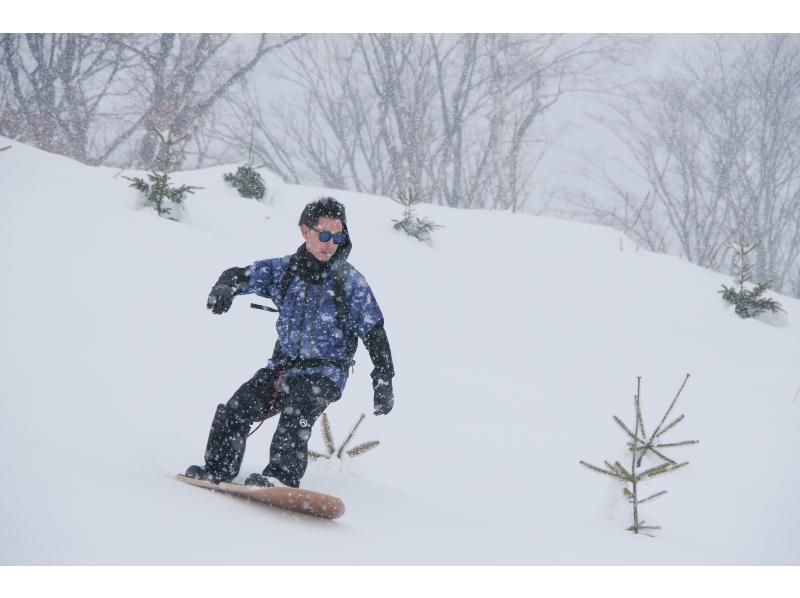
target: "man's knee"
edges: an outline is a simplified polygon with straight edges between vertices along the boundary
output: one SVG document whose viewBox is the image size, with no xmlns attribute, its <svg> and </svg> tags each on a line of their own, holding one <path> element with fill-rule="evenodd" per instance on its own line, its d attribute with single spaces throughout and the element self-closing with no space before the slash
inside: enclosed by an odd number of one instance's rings
<svg viewBox="0 0 800 598">
<path fill-rule="evenodd" d="M 227 407 L 235 416 L 249 424 L 261 419 L 265 416 L 272 402 L 275 391 L 275 386 L 277 375 L 276 371 L 266 368 L 262 368 L 256 372 L 252 378 L 240 386 L 228 402 Z"/>
<path fill-rule="evenodd" d="M 330 403 L 334 402 L 340 398 L 341 392 L 336 384 L 326 377 L 322 376 L 303 377 L 299 376 L 290 378 L 285 381 L 286 385 L 282 390 L 282 414 L 288 405 L 312 420 L 316 420 Z"/>
</svg>

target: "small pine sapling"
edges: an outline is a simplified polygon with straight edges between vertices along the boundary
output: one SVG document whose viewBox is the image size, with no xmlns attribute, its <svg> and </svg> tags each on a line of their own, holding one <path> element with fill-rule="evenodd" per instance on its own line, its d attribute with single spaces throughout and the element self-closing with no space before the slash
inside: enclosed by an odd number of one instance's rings
<svg viewBox="0 0 800 598">
<path fill-rule="evenodd" d="M 309 458 L 313 460 L 337 458 L 341 460 L 345 454 L 349 457 L 353 457 L 361 455 L 377 447 L 381 443 L 375 440 L 362 443 L 348 450 L 347 447 L 352 440 L 358 428 L 366 416 L 361 414 L 344 441 L 338 449 L 336 448 L 329 420 L 326 413 L 323 413 L 321 420 L 321 431 L 327 454 L 319 453 L 315 451 L 308 451 Z"/>
<path fill-rule="evenodd" d="M 123 177 L 132 182 L 129 186 L 145 194 L 145 204 L 154 207 L 159 216 L 165 216 L 172 220 L 176 220 L 171 214 L 173 208 L 167 205 L 168 200 L 173 206 L 180 206 L 184 200 L 187 194 L 193 194 L 198 187 L 183 185 L 176 187 L 171 186 L 169 174 L 174 171 L 178 163 L 175 145 L 187 139 L 187 135 L 175 138 L 171 130 L 167 131 L 166 137 L 160 130 L 153 129 L 159 136 L 163 144 L 163 150 L 156 159 L 153 171 L 148 174 L 149 183 L 138 177 Z"/>
<path fill-rule="evenodd" d="M 632 506 L 633 524 L 626 530 L 638 534 L 646 530 L 657 530 L 661 527 L 645 525 L 645 521 L 640 519 L 639 507 L 644 503 L 666 494 L 666 489 L 641 499 L 639 493 L 642 483 L 657 476 L 674 471 L 686 466 L 688 462 L 679 463 L 664 454 L 664 449 L 691 445 L 700 442 L 695 440 L 667 443 L 663 442 L 662 437 L 684 419 L 684 414 L 665 424 L 689 378 L 687 374 L 678 392 L 653 433 L 648 437 L 645 430 L 640 401 L 641 377 L 637 377 L 637 390 L 634 398 L 635 416 L 633 431 L 614 415 L 614 420 L 628 436 L 627 447 L 631 454 L 630 465 L 628 469 L 618 461 L 613 462 L 605 461 L 605 468 L 596 466 L 583 461 L 579 463 L 593 471 L 613 477 L 623 483 L 623 493 Z M 642 470 L 642 461 L 646 454 L 652 454 L 660 461 L 659 465 Z"/>
<path fill-rule="evenodd" d="M 392 198 L 398 203 L 404 206 L 403 214 L 403 218 L 399 220 L 391 220 L 395 223 L 393 226 L 395 230 L 399 230 L 421 241 L 426 242 L 430 241 L 431 234 L 435 230 L 443 227 L 426 218 L 420 218 L 413 213 L 416 205 L 424 201 L 424 196 L 409 189 L 410 190 L 400 192 L 397 198 Z"/>
<path fill-rule="evenodd" d="M 722 284 L 722 290 L 718 291 L 726 302 L 734 305 L 736 314 L 743 319 L 752 318 L 766 311 L 775 312 L 784 311 L 780 303 L 773 299 L 761 296 L 773 286 L 771 280 L 755 284 L 751 282 L 752 272 L 747 255 L 756 248 L 759 244 L 747 245 L 744 241 L 740 241 L 737 245 L 731 244 L 731 247 L 734 251 L 734 269 L 736 273 L 735 283 L 738 287 L 728 287 Z M 745 287 L 747 283 L 751 284 L 752 288 Z"/>
<path fill-rule="evenodd" d="M 227 173 L 223 174 L 223 179 L 234 187 L 239 192 L 240 196 L 259 200 L 263 198 L 266 190 L 264 181 L 260 174 L 255 169 L 250 166 L 239 166 L 235 174 Z"/>
</svg>

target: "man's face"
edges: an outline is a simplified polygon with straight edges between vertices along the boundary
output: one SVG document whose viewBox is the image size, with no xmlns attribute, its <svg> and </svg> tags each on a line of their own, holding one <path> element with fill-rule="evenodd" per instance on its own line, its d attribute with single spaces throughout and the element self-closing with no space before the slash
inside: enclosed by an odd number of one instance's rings
<svg viewBox="0 0 800 598">
<path fill-rule="evenodd" d="M 310 227 L 304 224 L 300 226 L 302 236 L 305 240 L 306 248 L 313 257 L 322 262 L 328 262 L 334 255 L 338 247 L 332 238 L 325 242 L 321 241 L 319 237 L 319 232 L 327 232 L 335 235 L 343 232 L 343 226 L 341 220 L 324 217 L 321 217 L 316 226 Z"/>
</svg>

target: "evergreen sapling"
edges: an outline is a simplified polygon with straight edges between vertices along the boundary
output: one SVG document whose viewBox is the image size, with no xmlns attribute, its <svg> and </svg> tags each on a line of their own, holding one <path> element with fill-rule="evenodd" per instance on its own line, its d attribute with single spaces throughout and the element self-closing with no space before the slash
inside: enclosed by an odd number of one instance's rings
<svg viewBox="0 0 800 598">
<path fill-rule="evenodd" d="M 173 207 L 180 207 L 187 194 L 193 194 L 198 187 L 183 185 L 176 187 L 171 186 L 169 174 L 176 169 L 178 163 L 175 145 L 185 140 L 187 136 L 174 138 L 171 130 L 167 130 L 166 137 L 160 130 L 154 129 L 161 139 L 163 144 L 163 150 L 156 158 L 153 171 L 148 174 L 149 183 L 138 177 L 133 178 L 123 177 L 132 182 L 130 186 L 143 193 L 145 197 L 145 204 L 155 208 L 159 216 L 165 216 L 173 220 L 177 220 L 171 215 Z"/>
<path fill-rule="evenodd" d="M 393 226 L 395 230 L 399 230 L 423 242 L 429 242 L 432 232 L 437 229 L 443 227 L 426 218 L 420 218 L 414 214 L 415 206 L 424 201 L 424 196 L 409 189 L 400 193 L 397 199 L 393 198 L 396 202 L 404 206 L 403 214 L 403 218 L 399 220 L 391 220 L 395 223 Z"/>
<path fill-rule="evenodd" d="M 640 505 L 666 494 L 666 490 L 661 491 L 640 499 L 640 490 L 644 482 L 658 476 L 675 471 L 687 465 L 688 462 L 678 462 L 664 454 L 664 449 L 692 445 L 700 442 L 695 440 L 667 443 L 663 441 L 662 437 L 680 423 L 686 417 L 682 414 L 666 424 L 666 422 L 689 378 L 688 373 L 675 397 L 656 428 L 648 438 L 642 416 L 640 395 L 641 387 L 641 377 L 637 377 L 637 388 L 634 400 L 634 425 L 632 431 L 620 418 L 613 416 L 614 420 L 626 434 L 628 438 L 627 448 L 630 453 L 630 463 L 627 468 L 619 461 L 612 462 L 604 461 L 605 468 L 596 466 L 583 461 L 579 463 L 592 471 L 613 477 L 623 483 L 623 494 L 631 504 L 633 524 L 626 529 L 636 534 L 647 530 L 658 530 L 659 526 L 645 525 L 645 521 L 640 519 Z M 642 470 L 643 459 L 646 455 L 654 456 L 660 463 Z"/>
<path fill-rule="evenodd" d="M 747 245 L 744 241 L 740 241 L 738 245 L 730 245 L 735 252 L 734 257 L 734 268 L 736 272 L 735 287 L 728 287 L 722 284 L 722 290 L 719 291 L 725 301 L 733 305 L 738 316 L 744 319 L 755 317 L 766 311 L 773 313 L 784 311 L 780 303 L 773 299 L 761 296 L 773 287 L 770 280 L 755 284 L 751 282 L 752 271 L 747 257 L 759 244 Z M 746 284 L 751 284 L 752 288 L 748 289 Z"/>
<path fill-rule="evenodd" d="M 260 174 L 255 169 L 250 166 L 239 166 L 235 174 L 227 173 L 223 174 L 223 179 L 234 187 L 242 197 L 260 200 L 264 196 L 266 189 L 264 181 Z"/>
<path fill-rule="evenodd" d="M 324 454 L 309 450 L 308 453 L 309 458 L 313 460 L 337 458 L 342 461 L 343 455 L 353 457 L 361 455 L 377 447 L 381 443 L 375 440 L 362 443 L 350 449 L 347 449 L 357 430 L 365 418 L 365 414 L 361 414 L 347 436 L 345 440 L 337 450 L 329 420 L 326 413 L 323 413 L 321 419 L 321 431 L 327 454 Z"/>
</svg>

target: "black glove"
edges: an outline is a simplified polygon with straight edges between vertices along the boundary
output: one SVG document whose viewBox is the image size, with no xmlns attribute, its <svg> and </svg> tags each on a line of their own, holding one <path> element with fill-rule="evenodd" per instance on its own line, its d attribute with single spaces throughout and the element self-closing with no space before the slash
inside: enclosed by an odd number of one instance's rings
<svg viewBox="0 0 800 598">
<path fill-rule="evenodd" d="M 207 302 L 207 308 L 212 310 L 213 314 L 221 314 L 227 312 L 232 305 L 233 297 L 241 292 L 246 288 L 250 273 L 249 268 L 242 268 L 235 267 L 227 269 L 223 272 L 209 294 Z"/>
<path fill-rule="evenodd" d="M 375 367 L 371 373 L 373 381 L 375 415 L 387 414 L 393 409 L 394 398 L 392 384 L 392 379 L 395 374 L 388 339 L 384 329 L 384 324 L 382 319 L 372 329 L 364 340 L 364 344 Z"/>
<path fill-rule="evenodd" d="M 373 378 L 374 402 L 374 415 L 383 415 L 387 414 L 392 410 L 394 402 L 394 397 L 391 379 Z"/>
<path fill-rule="evenodd" d="M 207 304 L 207 308 L 212 310 L 213 314 L 221 314 L 227 312 L 232 305 L 234 293 L 233 289 L 230 286 L 222 284 L 213 287 L 208 297 Z"/>
</svg>

